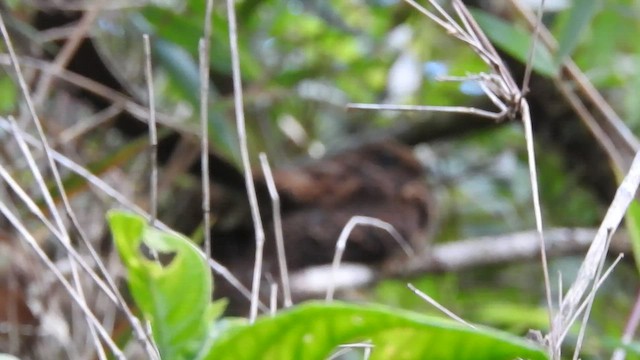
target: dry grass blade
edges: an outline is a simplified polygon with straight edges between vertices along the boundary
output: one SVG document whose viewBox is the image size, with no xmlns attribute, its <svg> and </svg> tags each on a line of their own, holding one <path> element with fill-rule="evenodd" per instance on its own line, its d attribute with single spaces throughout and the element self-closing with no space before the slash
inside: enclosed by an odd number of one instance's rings
<svg viewBox="0 0 640 360">
<path fill-rule="evenodd" d="M 201 88 L 200 89 L 200 113 L 201 135 L 201 146 L 200 153 L 201 161 L 202 201 L 201 205 L 203 217 L 204 239 L 204 243 L 205 253 L 209 259 L 212 255 L 211 250 L 210 211 L 210 183 L 209 154 L 208 131 L 208 101 L 209 81 L 208 52 L 206 42 L 203 38 L 199 43 Z"/>
<path fill-rule="evenodd" d="M 3 18 L 0 13 L 0 29 L 9 54 L 10 61 L 17 78 L 18 84 L 27 106 L 28 112 L 22 115 L 26 118 L 31 117 L 36 129 L 43 148 L 49 169 L 53 175 L 57 189 L 61 195 L 66 213 L 71 222 L 85 242 L 88 243 L 83 233 L 66 194 L 57 166 L 51 155 L 51 150 L 41 122 L 39 118 L 31 95 L 20 66 Z M 70 243 L 69 236 L 61 216 L 57 210 L 47 187 L 39 170 L 28 152 L 25 155 L 29 161 L 30 169 L 36 179 L 37 184 L 45 198 L 50 211 L 53 216 L 59 231 L 65 235 L 61 239 L 65 242 Z M 69 258 L 73 280 L 76 289 L 78 293 L 78 300 L 85 302 L 85 298 L 75 260 L 69 254 Z M 86 319 L 90 334 L 96 350 L 101 358 L 106 357 L 93 323 L 87 318 Z"/>
<path fill-rule="evenodd" d="M 147 212 L 136 204 L 130 201 L 128 197 L 122 194 L 100 178 L 93 174 L 81 165 L 77 163 L 55 150 L 51 150 L 51 153 L 56 162 L 87 180 L 95 187 L 125 208 L 132 211 L 148 220 L 150 216 Z M 219 274 L 244 296 L 249 299 L 251 298 L 251 293 L 225 266 L 212 259 L 208 259 L 208 263 L 215 273 Z M 34 137 L 18 129 L 20 134 L 28 145 L 37 149 L 42 149 L 42 144 L 37 141 Z M 7 131 L 11 131 L 11 126 L 9 120 L 0 117 L 0 129 Z M 160 229 L 171 233 L 175 233 L 172 229 L 158 220 L 155 225 Z M 260 309 L 264 311 L 269 310 L 264 304 L 259 303 Z M 199 253 L 206 258 L 206 255 L 198 248 Z"/>
<path fill-rule="evenodd" d="M 280 204 L 280 199 L 273 177 L 272 172 L 265 153 L 260 153 L 260 160 L 262 168 L 272 203 L 274 231 L 275 233 L 278 263 L 282 282 L 284 298 L 284 306 L 288 307 L 292 306 L 291 288 L 290 285 L 284 243 L 284 238 L 282 224 Z"/>
<path fill-rule="evenodd" d="M 571 59 L 566 59 L 562 64 L 562 70 L 559 76 L 554 79 L 555 83 L 574 108 L 584 122 L 613 160 L 621 172 L 626 172 L 630 167 L 636 152 L 640 150 L 640 141 L 626 125 L 609 104 L 593 85 L 589 79 Z M 543 24 L 538 24 L 534 15 L 525 7 L 521 1 L 509 0 L 510 5 L 524 17 L 530 30 L 538 27 L 540 39 L 549 49 L 556 50 L 558 45 L 553 36 Z M 578 93 L 584 96 L 590 105 L 594 106 L 599 116 L 592 115 L 587 111 L 580 111 L 587 107 Z M 608 143 L 614 146 L 607 146 L 603 139 Z"/>
<path fill-rule="evenodd" d="M 584 302 L 586 306 L 583 316 L 578 337 L 574 351 L 573 360 L 577 360 L 580 352 L 586 331 L 586 328 L 591 311 L 592 306 L 597 290 L 597 284 L 604 281 L 605 278 L 607 278 L 609 273 L 622 258 L 624 254 L 620 254 L 618 259 L 614 263 L 608 270 L 606 276 L 601 277 L 603 266 L 604 268 L 605 257 L 601 258 L 591 289 Z M 613 234 L 610 232 L 607 237 L 607 242 L 606 246 L 607 250 L 610 246 Z"/>
<path fill-rule="evenodd" d="M 413 249 L 411 248 L 409 244 L 395 228 L 390 224 L 379 219 L 363 216 L 353 216 L 344 227 L 340 234 L 336 244 L 336 249 L 331 266 L 331 279 L 325 297 L 327 301 L 332 301 L 334 296 L 336 280 L 342 257 L 344 253 L 349 236 L 357 225 L 375 227 L 384 230 L 389 233 L 407 255 L 410 257 L 414 255 Z"/>
<path fill-rule="evenodd" d="M 534 56 L 538 39 L 539 30 L 542 24 L 542 17 L 544 12 L 545 4 L 545 0 L 540 0 L 540 3 L 538 7 L 537 18 L 534 29 L 533 30 L 532 43 L 529 49 L 526 66 L 521 89 L 521 93 L 526 95 L 530 89 L 528 88 L 533 67 Z"/>
<path fill-rule="evenodd" d="M 596 280 L 597 270 L 602 259 L 606 254 L 609 235 L 616 231 L 637 191 L 640 183 L 640 151 L 635 157 L 631 167 L 618 189 L 612 202 L 587 253 L 574 282 L 565 296 L 558 312 L 554 318 L 554 327 L 550 337 L 554 344 L 558 344 L 557 340 L 562 339 L 561 335 L 571 326 L 575 314 L 590 284 Z"/>
<path fill-rule="evenodd" d="M 46 99 L 53 84 L 55 76 L 69 63 L 81 44 L 103 7 L 105 0 L 99 0 L 91 3 L 76 26 L 74 26 L 69 37 L 53 62 L 53 71 L 45 74 L 40 78 L 33 96 L 36 107 L 40 107 Z"/>
<path fill-rule="evenodd" d="M 278 295 L 278 284 L 274 282 L 270 284 L 270 314 L 272 317 L 276 314 L 278 306 L 278 299 L 277 301 Z"/>
<path fill-rule="evenodd" d="M 80 225 L 67 196 L 54 157 L 54 152 L 50 147 L 35 108 L 32 98 L 17 61 L 16 55 L 7 32 L 4 22 L 0 14 L 0 29 L 8 49 L 10 62 L 13 67 L 17 77 L 19 86 L 26 102 L 27 107 L 36 127 L 39 137 L 39 144 L 44 152 L 49 168 L 53 175 L 56 186 L 61 196 L 67 216 L 73 225 L 75 230 L 104 274 L 106 278 L 110 280 L 109 275 Z M 54 217 L 59 231 L 63 236 L 60 241 L 70 246 L 69 236 L 61 217 L 55 206 L 44 180 L 31 155 L 28 147 L 24 145 L 23 135 L 14 122 L 9 121 L 10 128 L 21 147 L 25 156 L 30 164 L 30 168 L 48 205 L 49 210 Z M 101 358 L 106 358 L 100 341 L 97 336 L 105 337 L 106 331 L 94 319 L 93 314 L 86 314 L 90 309 L 84 304 L 79 304 L 84 313 L 95 348 Z M 84 302 L 84 297 L 77 269 L 76 261 L 79 257 L 74 258 L 70 250 L 68 254 L 75 286 L 77 290 L 75 302 Z M 135 319 L 120 296 L 116 296 L 116 300 L 111 299 L 122 308 L 127 314 L 137 335 L 140 335 Z M 149 357 L 153 359 L 157 358 L 154 348 L 146 336 L 137 336 L 143 343 Z M 90 271 L 92 278 L 107 294 L 109 289 L 100 281 L 98 276 Z M 118 356 L 119 351 L 118 347 L 110 349 Z M 115 284 L 110 283 L 111 290 L 116 289 Z M 24 229 L 21 233 L 24 237 L 28 232 Z M 115 344 L 109 343 L 110 339 L 105 339 L 110 347 Z M 68 283 L 64 283 L 65 289 L 69 291 Z M 67 251 L 72 248 L 67 245 Z M 86 265 L 85 270 L 90 269 Z M 34 241 L 33 245 L 38 245 Z"/>
<path fill-rule="evenodd" d="M 205 252 L 209 258 L 211 257 L 210 210 L 210 180 L 209 176 L 210 172 L 209 166 L 208 121 L 209 70 L 209 59 L 211 32 L 211 25 L 213 5 L 213 0 L 207 0 L 204 22 L 204 35 L 199 44 L 200 97 L 200 120 L 201 154 L 202 182 L 202 192 L 203 194 L 202 205 L 204 232 L 204 240 Z"/>
<path fill-rule="evenodd" d="M 150 192 L 149 196 L 150 200 L 150 218 L 149 222 L 153 226 L 157 219 L 158 197 L 158 175 L 157 152 L 158 143 L 156 122 L 155 101 L 153 75 L 152 71 L 151 52 L 150 42 L 148 34 L 143 34 L 143 40 L 145 59 L 145 76 L 147 84 L 149 112 L 149 120 L 148 124 L 150 141 L 150 164 L 151 168 L 150 183 Z"/>
<path fill-rule="evenodd" d="M 142 121 L 148 121 L 150 115 L 147 108 L 139 104 L 129 97 L 84 76 L 65 70 L 61 70 L 56 76 L 68 83 L 93 93 L 98 96 L 113 103 L 117 106 L 120 106 L 131 115 Z M 22 66 L 37 69 L 45 73 L 49 73 L 54 72 L 54 66 L 48 62 L 28 57 L 23 56 L 17 58 Z M 157 113 L 157 122 L 182 134 L 186 133 L 193 136 L 193 132 L 177 122 L 170 115 Z M 5 54 L 0 54 L 0 64 L 12 66 L 13 64 L 11 57 Z"/>
<path fill-rule="evenodd" d="M 544 278 L 550 326 L 553 326 L 553 305 L 551 297 L 551 287 L 549 277 L 538 188 L 538 184 L 532 128 L 529 107 L 520 90 L 504 63 L 491 43 L 461 0 L 453 0 L 452 4 L 460 23 L 447 14 L 435 0 L 428 0 L 440 16 L 436 15 L 412 0 L 404 0 L 410 5 L 445 29 L 449 34 L 467 44 L 491 69 L 492 73 L 478 75 L 479 81 L 483 90 L 494 104 L 499 108 L 500 112 L 489 112 L 477 109 L 466 109 L 468 114 L 478 114 L 498 120 L 505 118 L 513 118 L 520 117 L 524 126 L 526 142 L 535 219 L 540 245 L 540 249 Z M 372 105 L 358 104 L 360 108 L 380 109 L 382 107 Z M 455 112 L 466 112 L 460 107 L 455 107 L 444 111 Z M 422 110 L 431 111 L 442 111 L 435 107 L 426 107 Z M 404 108 L 393 105 L 386 108 L 393 109 Z"/>
<path fill-rule="evenodd" d="M 385 111 L 383 110 L 392 111 L 430 111 L 437 112 L 460 113 L 469 114 L 490 119 L 497 120 L 502 117 L 502 113 L 497 113 L 481 109 L 470 107 L 442 106 L 408 105 L 369 104 L 352 103 L 347 104 L 347 108 L 352 109 L 372 110 Z"/>
<path fill-rule="evenodd" d="M 4 203 L 0 202 L 0 213 L 6 218 L 49 269 L 54 276 L 60 281 L 69 295 L 79 307 L 87 320 L 109 347 L 113 354 L 119 359 L 126 359 L 126 358 L 97 318 L 95 316 L 87 305 L 84 299 L 68 281 L 37 243 L 37 242 L 20 221 L 6 206 Z"/>
<path fill-rule="evenodd" d="M 226 1 L 229 26 L 229 40 L 231 51 L 234 97 L 234 104 L 238 136 L 240 143 L 240 148 L 245 180 L 245 184 L 249 200 L 254 227 L 256 244 L 256 250 L 254 266 L 254 274 L 252 282 L 252 296 L 249 320 L 252 324 L 256 320 L 259 298 L 259 293 L 261 277 L 264 240 L 264 232 L 259 210 L 249 155 L 245 125 L 243 93 L 241 81 L 240 64 L 237 35 L 237 24 L 235 10 L 235 2 L 231 0 Z"/>
<path fill-rule="evenodd" d="M 454 320 L 473 329 L 477 328 L 463 319 L 439 303 L 437 301 L 418 289 L 410 283 L 408 283 L 407 286 L 409 289 L 421 298 Z"/>
</svg>

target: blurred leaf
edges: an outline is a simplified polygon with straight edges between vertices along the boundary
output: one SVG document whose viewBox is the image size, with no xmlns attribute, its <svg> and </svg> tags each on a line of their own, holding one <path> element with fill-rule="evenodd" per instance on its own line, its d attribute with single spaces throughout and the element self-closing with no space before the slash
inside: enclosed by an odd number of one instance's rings
<svg viewBox="0 0 640 360">
<path fill-rule="evenodd" d="M 5 114 L 13 111 L 16 109 L 17 101 L 17 89 L 10 77 L 5 75 L 6 76 L 0 76 L 0 113 Z"/>
<path fill-rule="evenodd" d="M 636 201 L 632 201 L 628 208 L 625 216 L 626 224 L 633 251 L 636 266 L 640 274 L 640 204 Z"/>
<path fill-rule="evenodd" d="M 531 34 L 518 27 L 503 20 L 489 13 L 479 10 L 472 10 L 473 16 L 489 38 L 500 48 L 507 53 L 520 61 L 524 64 L 528 62 L 529 51 L 532 41 Z M 539 40 L 536 44 L 533 59 L 533 70 L 544 76 L 551 77 L 557 73 L 558 69 L 549 51 Z"/>
<path fill-rule="evenodd" d="M 537 306 L 532 306 L 524 304 L 518 304 L 496 301 L 487 301 L 479 304 L 479 308 L 475 311 L 474 319 L 483 323 L 519 332 L 527 331 L 529 329 L 546 329 L 548 326 L 548 312 L 546 308 Z"/>
<path fill-rule="evenodd" d="M 569 18 L 562 29 L 559 38 L 558 50 L 554 59 L 557 64 L 561 64 L 567 57 L 571 55 L 578 44 L 584 31 L 589 27 L 593 18 L 603 3 L 599 0 L 574 0 L 569 11 Z"/>
<path fill-rule="evenodd" d="M 274 316 L 260 319 L 252 326 L 239 327 L 221 336 L 211 349 L 207 359 L 238 359 L 325 359 L 338 345 L 369 340 L 374 346 L 370 359 L 457 359 L 490 359 L 494 360 L 519 358 L 536 359 L 547 359 L 544 351 L 521 338 L 486 328 L 475 330 L 452 321 L 380 306 L 363 306 L 338 303 L 310 302 Z"/>
<path fill-rule="evenodd" d="M 205 343 L 209 327 L 223 312 L 225 305 L 221 302 L 210 303 L 213 281 L 209 268 L 192 243 L 186 238 L 157 230 L 148 226 L 142 217 L 121 211 L 109 211 L 108 216 L 111 231 L 118 251 L 127 271 L 127 280 L 132 295 L 137 305 L 151 325 L 153 337 L 163 359 L 190 359 L 200 352 Z M 160 254 L 172 254 L 173 258 L 167 266 L 146 258 L 139 250 L 142 243 Z"/>
</svg>

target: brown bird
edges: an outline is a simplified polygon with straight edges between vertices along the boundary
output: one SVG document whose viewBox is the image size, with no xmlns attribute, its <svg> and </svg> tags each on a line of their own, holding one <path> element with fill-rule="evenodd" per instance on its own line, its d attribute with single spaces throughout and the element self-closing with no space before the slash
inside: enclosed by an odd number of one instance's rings
<svg viewBox="0 0 640 360">
<path fill-rule="evenodd" d="M 282 202 L 282 220 L 287 264 L 290 271 L 295 271 L 308 266 L 330 263 L 334 256 L 337 240 L 343 228 L 352 217 L 357 215 L 373 217 L 389 223 L 416 249 L 426 245 L 429 218 L 430 198 L 423 176 L 422 168 L 409 147 L 394 142 L 386 141 L 364 145 L 301 167 L 278 170 L 274 172 L 274 179 Z M 366 264 L 380 264 L 401 250 L 396 240 L 387 232 L 381 229 L 358 225 L 350 235 L 344 255 L 344 261 Z M 214 236 L 214 242 L 219 244 L 218 250 L 226 250 L 226 254 L 214 251 L 214 256 L 226 265 L 246 286 L 250 286 L 255 250 L 252 233 L 246 230 L 240 236 L 225 236 L 225 240 Z M 263 177 L 256 177 L 256 184 L 260 198 L 260 204 L 266 237 L 263 274 L 268 274 L 277 279 L 279 275 L 273 225 L 271 221 L 271 206 Z M 232 313 L 248 305 L 247 301 L 220 280 L 216 286 L 216 296 L 231 296 Z M 232 241 L 234 246 L 219 243 Z M 235 254 L 228 253 L 232 248 Z"/>
</svg>

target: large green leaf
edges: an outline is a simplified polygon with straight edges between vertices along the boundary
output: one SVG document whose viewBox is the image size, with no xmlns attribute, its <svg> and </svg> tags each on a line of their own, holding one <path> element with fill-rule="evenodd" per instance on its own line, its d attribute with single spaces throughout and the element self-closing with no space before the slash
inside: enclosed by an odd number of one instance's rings
<svg viewBox="0 0 640 360">
<path fill-rule="evenodd" d="M 523 63 L 527 63 L 532 40 L 531 34 L 526 31 L 484 11 L 477 10 L 473 10 L 472 13 L 475 19 L 492 42 L 501 49 Z M 535 49 L 533 59 L 533 70 L 542 75 L 549 76 L 554 76 L 557 72 L 558 68 L 547 48 L 538 40 Z"/>
<path fill-rule="evenodd" d="M 206 358 L 219 360 L 232 359 L 237 360 L 248 359 L 325 359 L 338 345 L 369 340 L 374 346 L 371 359 L 454 359 L 458 360 L 471 359 L 547 359 L 544 350 L 520 338 L 494 330 L 481 328 L 476 330 L 451 321 L 379 306 L 368 306 L 339 303 L 326 303 L 310 302 L 271 318 L 267 317 L 261 319 L 251 326 L 237 327 L 222 335 L 212 348 Z"/>
<path fill-rule="evenodd" d="M 185 238 L 157 230 L 148 226 L 143 218 L 129 213 L 118 211 L 111 211 L 108 215 L 110 227 L 119 253 L 127 270 L 129 288 L 134 299 L 146 319 L 150 322 L 154 339 L 163 359 L 181 359 L 194 358 L 201 350 L 206 340 L 209 327 L 224 309 L 222 303 L 211 303 L 212 279 L 208 266 L 191 242 Z M 140 250 L 141 243 L 160 254 L 172 253 L 173 257 L 169 264 L 165 266 L 146 258 Z"/>
</svg>

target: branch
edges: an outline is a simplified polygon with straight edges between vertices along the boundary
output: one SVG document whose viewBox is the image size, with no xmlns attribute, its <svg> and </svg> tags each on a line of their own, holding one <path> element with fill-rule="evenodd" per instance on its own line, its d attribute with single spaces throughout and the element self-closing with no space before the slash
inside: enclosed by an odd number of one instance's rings
<svg viewBox="0 0 640 360">
<path fill-rule="evenodd" d="M 386 272 L 392 276 L 412 276 L 430 272 L 459 271 L 480 266 L 506 264 L 527 260 L 536 260 L 539 256 L 539 239 L 535 230 L 527 231 L 495 236 L 488 236 L 457 241 L 434 246 L 430 251 L 426 251 L 406 261 L 395 261 L 388 268 Z M 548 257 L 556 257 L 583 252 L 588 249 L 596 235 L 598 229 L 584 228 L 556 228 L 545 231 L 546 248 Z M 613 236 L 612 249 L 616 252 L 630 252 L 630 245 L 626 234 L 618 234 Z"/>
</svg>

